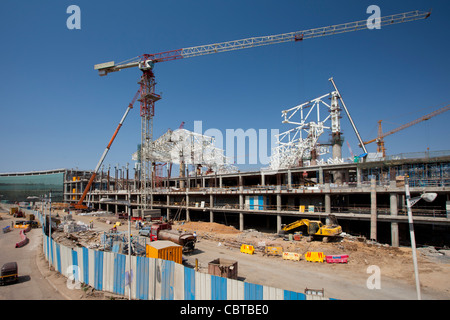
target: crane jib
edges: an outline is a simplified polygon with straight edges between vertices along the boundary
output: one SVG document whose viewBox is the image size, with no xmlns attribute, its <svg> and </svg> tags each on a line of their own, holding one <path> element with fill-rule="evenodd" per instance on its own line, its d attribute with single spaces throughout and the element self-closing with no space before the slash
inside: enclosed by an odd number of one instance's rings
<svg viewBox="0 0 450 320">
<path fill-rule="evenodd" d="M 198 56 L 243 49 L 286 42 L 293 41 L 297 42 L 312 38 L 335 35 L 343 33 L 368 29 L 367 24 L 367 19 L 358 21 L 323 27 L 287 33 L 266 36 L 262 36 L 198 46 L 179 49 L 152 54 L 144 54 L 118 64 L 113 61 L 95 65 L 93 69 L 98 70 L 100 76 L 104 76 L 111 72 L 115 72 L 128 68 L 137 67 L 151 69 L 152 65 L 145 66 L 145 62 L 149 61 L 153 63 L 169 61 Z M 380 18 L 380 27 L 423 19 L 427 19 L 431 13 L 417 10 L 413 11 L 386 16 Z"/>
</svg>

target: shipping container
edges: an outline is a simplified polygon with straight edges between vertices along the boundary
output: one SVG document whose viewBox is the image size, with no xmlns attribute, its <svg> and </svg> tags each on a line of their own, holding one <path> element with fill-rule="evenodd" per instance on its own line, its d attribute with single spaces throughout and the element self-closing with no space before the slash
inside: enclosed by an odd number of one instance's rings
<svg viewBox="0 0 450 320">
<path fill-rule="evenodd" d="M 177 263 L 182 264 L 182 249 L 183 247 L 173 242 L 165 240 L 158 240 L 146 245 L 146 257 L 152 258 L 156 258 L 173 261 Z"/>
</svg>

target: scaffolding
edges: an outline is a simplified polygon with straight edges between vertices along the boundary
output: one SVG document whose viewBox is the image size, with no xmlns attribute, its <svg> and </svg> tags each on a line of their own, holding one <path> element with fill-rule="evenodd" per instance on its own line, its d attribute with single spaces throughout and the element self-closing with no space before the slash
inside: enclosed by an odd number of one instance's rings
<svg viewBox="0 0 450 320">
<path fill-rule="evenodd" d="M 317 164 L 318 157 L 329 153 L 329 145 L 319 144 L 318 140 L 325 130 L 330 130 L 334 140 L 333 145 L 341 142 L 340 133 L 340 111 L 337 92 L 333 91 L 292 108 L 282 111 L 282 124 L 292 124 L 296 126 L 276 136 L 277 140 L 277 145 L 275 148 L 270 160 L 270 169 L 275 170 L 301 166 L 304 160 L 310 160 Z M 326 99 L 331 98 L 332 102 L 328 103 Z M 338 158 L 341 158 L 339 153 Z"/>
<path fill-rule="evenodd" d="M 181 128 L 174 130 L 169 130 L 157 139 L 151 143 L 149 147 L 144 146 L 140 152 L 150 161 L 154 163 L 161 163 L 176 164 L 181 166 L 190 165 L 197 167 L 207 167 L 210 172 L 215 172 L 219 174 L 237 172 L 237 168 L 232 163 L 231 159 L 225 156 L 224 150 L 216 147 L 214 138 Z M 138 160 L 140 155 L 136 151 L 132 156 L 132 160 Z"/>
</svg>

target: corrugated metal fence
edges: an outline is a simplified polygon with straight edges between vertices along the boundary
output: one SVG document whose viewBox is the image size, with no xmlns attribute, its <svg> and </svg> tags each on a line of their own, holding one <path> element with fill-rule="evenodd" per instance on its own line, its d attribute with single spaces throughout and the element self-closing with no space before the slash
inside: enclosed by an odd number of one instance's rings
<svg viewBox="0 0 450 320">
<path fill-rule="evenodd" d="M 276 288 L 211 275 L 199 272 L 172 261 L 135 256 L 131 256 L 131 265 L 127 255 L 90 249 L 84 247 L 70 248 L 61 245 L 43 234 L 43 252 L 54 268 L 67 278 L 92 286 L 96 289 L 128 297 L 130 288 L 129 281 L 131 277 L 131 298 L 146 300 L 304 300 L 313 298 L 304 294 Z M 42 217 L 38 211 L 34 213 L 43 222 Z"/>
</svg>

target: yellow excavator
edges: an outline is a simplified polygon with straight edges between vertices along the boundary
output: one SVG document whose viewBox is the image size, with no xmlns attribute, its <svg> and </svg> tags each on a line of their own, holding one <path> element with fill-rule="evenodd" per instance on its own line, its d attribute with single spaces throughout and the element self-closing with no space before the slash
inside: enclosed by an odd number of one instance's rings
<svg viewBox="0 0 450 320">
<path fill-rule="evenodd" d="M 328 242 L 332 238 L 336 237 L 342 233 L 342 227 L 338 223 L 336 217 L 333 215 L 328 215 L 326 224 L 325 225 L 319 220 L 314 220 L 304 219 L 298 220 L 286 225 L 282 225 L 281 233 L 283 234 L 288 231 L 304 226 L 306 226 L 306 233 L 310 239 L 317 237 L 322 238 L 322 242 Z"/>
</svg>

